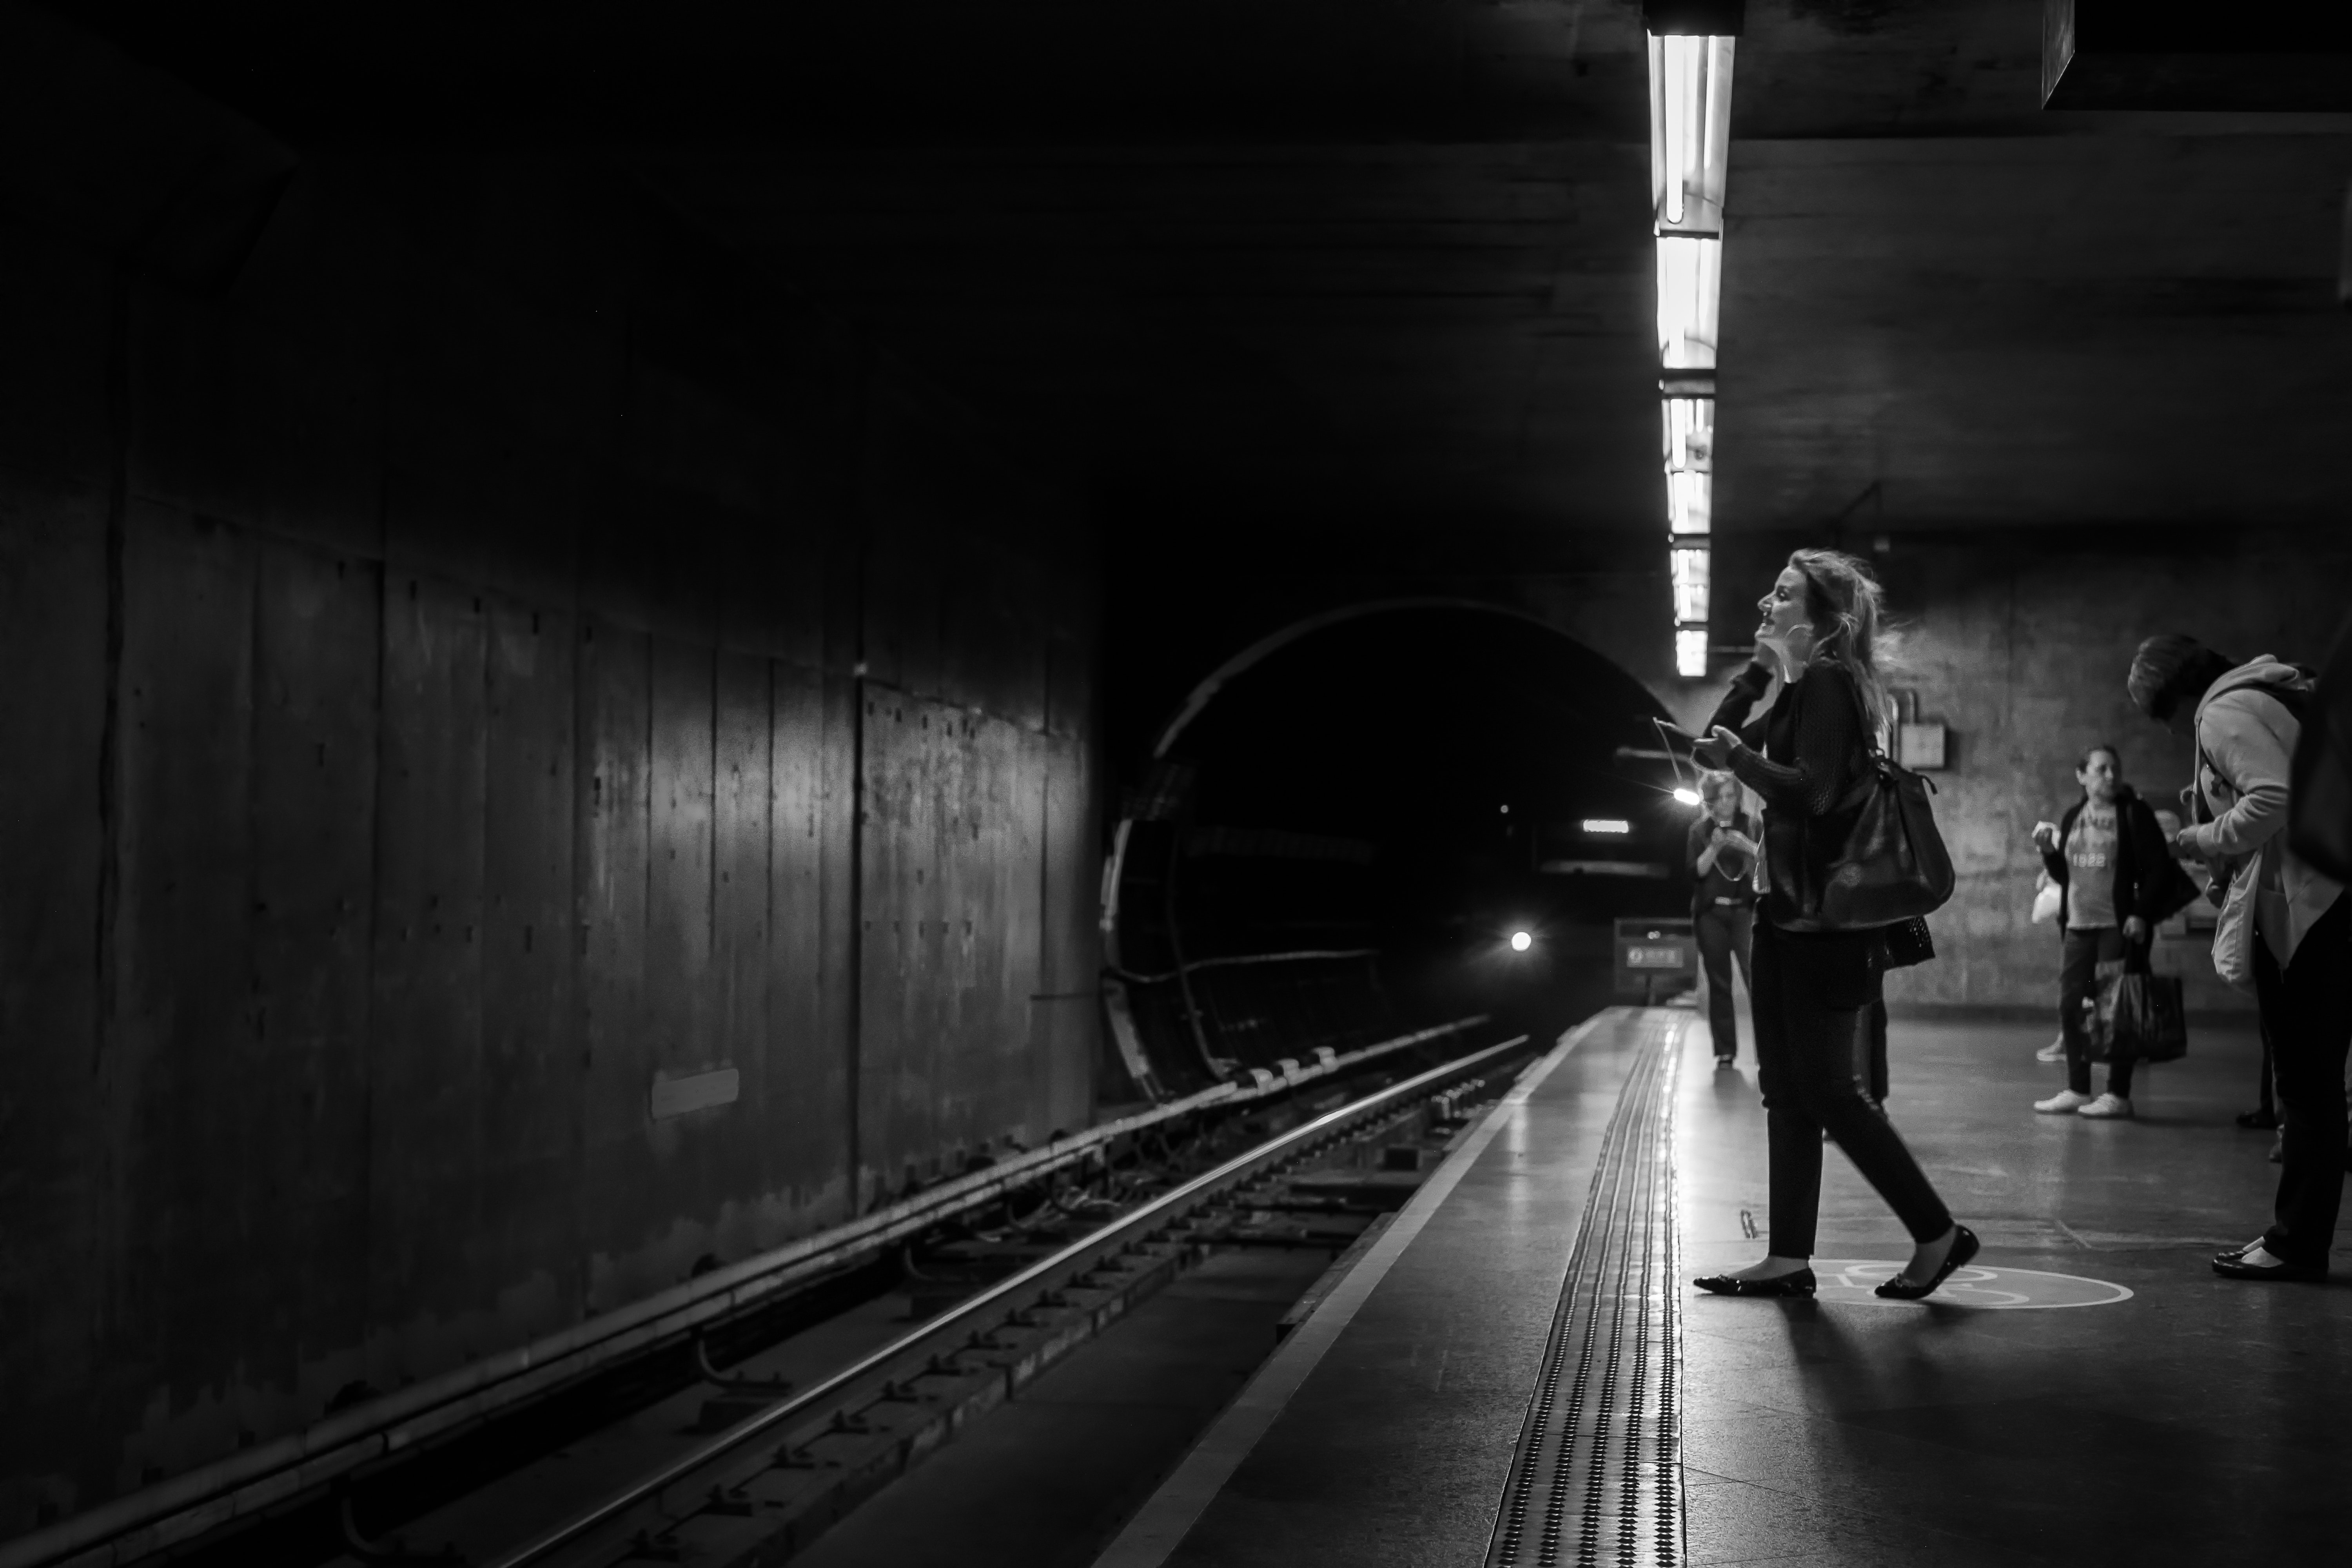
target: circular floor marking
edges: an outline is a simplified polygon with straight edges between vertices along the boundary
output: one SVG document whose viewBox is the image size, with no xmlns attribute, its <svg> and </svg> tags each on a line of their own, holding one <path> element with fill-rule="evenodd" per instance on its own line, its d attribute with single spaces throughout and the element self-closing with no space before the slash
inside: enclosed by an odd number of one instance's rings
<svg viewBox="0 0 2352 1568">
<path fill-rule="evenodd" d="M 1986 1310 L 2039 1310 L 2109 1305 L 2130 1299 L 2135 1293 L 2125 1286 L 2086 1278 L 2032 1270 L 1970 1265 L 1958 1269 L 1927 1300 L 1933 1302 Z M 1816 1259 L 1812 1263 L 1819 1282 L 1818 1300 L 1885 1306 L 1907 1306 L 1913 1303 L 1881 1299 L 1873 1293 L 1877 1285 L 1900 1271 L 1899 1260 Z"/>
</svg>

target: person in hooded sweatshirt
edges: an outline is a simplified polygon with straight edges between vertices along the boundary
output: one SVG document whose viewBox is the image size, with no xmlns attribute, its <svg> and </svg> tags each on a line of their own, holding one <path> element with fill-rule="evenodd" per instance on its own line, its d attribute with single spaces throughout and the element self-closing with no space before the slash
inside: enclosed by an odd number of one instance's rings
<svg viewBox="0 0 2352 1568">
<path fill-rule="evenodd" d="M 2215 1272 L 2237 1279 L 2324 1279 L 2343 1188 L 2347 1139 L 2346 1062 L 2352 1041 L 2352 906 L 2343 885 L 2294 854 L 2288 842 L 2291 768 L 2303 719 L 2315 709 L 2314 683 L 2306 672 L 2265 655 L 2239 665 L 2182 634 L 2162 634 L 2140 644 L 2126 683 L 2136 707 L 2197 744 L 2194 803 L 2209 819 L 2181 827 L 2175 838 L 2183 854 L 2217 864 L 2217 873 L 2252 878 L 2252 969 L 2263 1041 L 2272 1060 L 2284 1131 L 2274 1222 L 2260 1238 L 2213 1258 Z"/>
<path fill-rule="evenodd" d="M 2056 823 L 2036 823 L 2032 838 L 2061 896 L 2058 922 L 2063 942 L 2060 984 L 2060 1021 L 2068 1083 L 2056 1096 L 2034 1102 L 2036 1112 L 2096 1119 L 2130 1118 L 2134 1059 L 2125 1056 L 2109 1063 L 2105 1092 L 2093 1099 L 2085 1008 L 2095 994 L 2097 964 L 2122 960 L 2146 961 L 2156 926 L 2196 897 L 2198 890 L 2171 858 L 2170 847 L 2152 808 L 2122 779 L 2120 752 L 2103 742 L 2082 752 L 2075 773 L 2084 796 Z"/>
</svg>

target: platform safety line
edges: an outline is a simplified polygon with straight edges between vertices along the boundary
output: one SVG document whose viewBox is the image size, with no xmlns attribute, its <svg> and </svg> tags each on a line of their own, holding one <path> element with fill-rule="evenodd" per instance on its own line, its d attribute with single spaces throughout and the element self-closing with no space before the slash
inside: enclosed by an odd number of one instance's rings
<svg viewBox="0 0 2352 1568">
<path fill-rule="evenodd" d="M 1479 1157 L 1541 1084 L 1616 1009 L 1607 1009 L 1564 1033 L 1554 1049 L 1540 1058 L 1402 1208 L 1390 1226 L 1304 1322 L 1297 1326 L 1160 1488 L 1096 1561 L 1092 1568 L 1161 1568 L 1282 1413 L 1405 1248 L 1417 1237 Z"/>
<path fill-rule="evenodd" d="M 1645 1050 L 1622 1088 L 1604 1139 L 1577 1242 L 1563 1276 L 1559 1300 L 1486 1557 L 1488 1568 L 1674 1568 L 1685 1559 L 1681 1455 L 1679 1268 L 1673 1139 L 1675 1084 L 1688 1033 L 1685 1022 L 1651 1016 Z"/>
</svg>

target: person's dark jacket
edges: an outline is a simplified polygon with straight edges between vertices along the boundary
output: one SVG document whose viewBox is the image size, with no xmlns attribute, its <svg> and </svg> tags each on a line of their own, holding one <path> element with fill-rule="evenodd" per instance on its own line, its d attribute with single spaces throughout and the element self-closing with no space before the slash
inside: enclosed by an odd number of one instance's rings
<svg viewBox="0 0 2352 1568">
<path fill-rule="evenodd" d="M 2352 616 L 2346 618 L 2302 721 L 2291 768 L 2289 848 L 2299 858 L 2335 880 L 2352 882 Z"/>
<path fill-rule="evenodd" d="M 1760 905 L 1764 918 L 1779 926 L 1802 919 L 1790 892 L 1801 886 L 1822 887 L 1845 844 L 1861 805 L 1853 787 L 1870 768 L 1872 737 L 1865 729 L 1855 681 L 1849 669 L 1832 658 L 1810 665 L 1802 680 L 1785 686 L 1769 712 L 1750 723 L 1748 717 L 1769 686 L 1773 671 L 1762 663 L 1752 664 L 1735 679 L 1707 726 L 1731 729 L 1743 742 L 1729 758 L 1730 771 L 1762 797 L 1767 807 L 1763 840 L 1768 888 Z"/>
<path fill-rule="evenodd" d="M 2154 927 L 2198 898 L 2200 889 L 2170 856 L 2165 834 L 2151 807 L 2127 784 L 2118 784 L 2116 799 L 2118 831 L 2113 901 L 2119 920 L 2137 916 Z M 2063 816 L 2055 848 L 2042 851 L 2044 868 L 2062 890 L 2057 929 L 2062 938 L 2067 928 L 2072 888 L 2065 847 L 2088 799 L 2079 800 Z"/>
<path fill-rule="evenodd" d="M 1730 897 L 1743 909 L 1754 903 L 1749 857 L 1727 850 L 1710 873 L 1699 873 L 1697 861 L 1712 841 L 1715 817 L 1704 809 L 1687 835 L 1685 859 L 1685 870 L 1694 879 L 1693 916 L 1715 907 L 1717 897 Z M 1752 839 L 1757 837 L 1757 828 L 1746 812 L 1736 812 L 1732 822 L 1725 826 Z M 1724 871 L 1726 859 L 1737 860 L 1738 872 L 1720 877 L 1715 873 Z"/>
</svg>

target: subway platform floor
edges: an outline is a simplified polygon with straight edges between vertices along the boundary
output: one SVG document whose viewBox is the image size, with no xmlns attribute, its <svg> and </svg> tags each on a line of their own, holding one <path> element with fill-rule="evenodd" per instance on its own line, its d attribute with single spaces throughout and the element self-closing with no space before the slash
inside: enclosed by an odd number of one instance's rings
<svg viewBox="0 0 2352 1568">
<path fill-rule="evenodd" d="M 2063 1068 L 2033 1060 L 2049 1026 L 1896 1022 L 1891 1036 L 1890 1113 L 1954 1211 L 1984 1238 L 1975 1285 L 1919 1307 L 1876 1301 L 1857 1287 L 1800 1304 L 1691 1296 L 1683 1314 L 1688 1561 L 1706 1564 L 2256 1563 L 2352 1561 L 2352 1249 L 2339 1232 L 2336 1280 L 2324 1286 L 2237 1283 L 2210 1272 L 2211 1252 L 2254 1237 L 2268 1221 L 2276 1170 L 2266 1159 L 2272 1135 L 2233 1124 L 2255 1101 L 2260 1051 L 2251 1026 L 2194 1027 L 2188 1058 L 2144 1070 L 2128 1122 L 2034 1115 L 2031 1102 L 2063 1087 Z M 1763 1127 L 1747 1046 L 1738 1073 L 1715 1073 L 1709 1058 L 1687 1056 L 1679 1084 L 1676 1126 L 1685 1274 L 1753 1259 L 1766 1213 Z M 1849 1164 L 1828 1156 L 1818 1253 L 1822 1259 L 1902 1259 L 1907 1238 Z"/>
<path fill-rule="evenodd" d="M 1828 1287 L 1815 1301 L 1735 1300 L 1696 1292 L 1690 1276 L 1760 1256 L 1767 1204 L 1763 1120 L 1746 1045 L 1737 1071 L 1716 1070 L 1701 1021 L 1685 1010 L 1612 1009 L 1572 1034 L 1413 1201 L 1357 1272 L 1267 1363 L 1097 1561 L 1101 1566 L 1638 1563 L 1820 1564 L 2259 1563 L 2351 1560 L 2352 1251 L 2336 1283 L 2263 1286 L 2213 1277 L 2208 1256 L 2260 1232 L 2271 1205 L 2270 1137 L 2232 1124 L 2253 1100 L 2257 1054 L 2251 1027 L 2199 1027 L 2189 1058 L 2147 1074 L 2130 1122 L 2035 1115 L 2063 1069 L 2032 1059 L 2048 1029 L 2011 1024 L 1896 1023 L 1889 1112 L 1985 1252 L 1927 1304 L 1880 1302 L 1867 1289 L 1908 1254 L 1901 1229 L 1839 1154 L 1828 1153 L 1819 1253 Z"/>
</svg>

